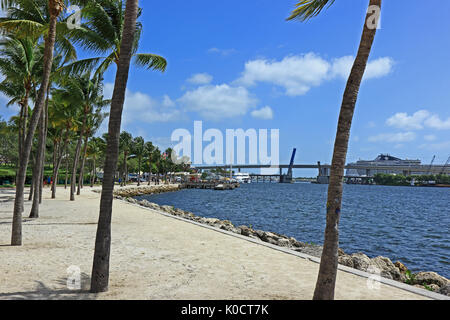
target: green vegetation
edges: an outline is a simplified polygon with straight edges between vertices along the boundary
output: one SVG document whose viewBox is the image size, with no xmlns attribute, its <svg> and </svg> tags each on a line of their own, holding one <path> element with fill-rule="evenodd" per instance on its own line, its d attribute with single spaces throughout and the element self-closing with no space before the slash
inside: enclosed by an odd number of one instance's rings
<svg viewBox="0 0 450 320">
<path fill-rule="evenodd" d="M 422 185 L 439 184 L 450 184 L 450 175 L 413 175 L 409 176 L 390 174 L 375 174 L 374 179 L 375 183 L 379 185 L 398 186 Z"/>
</svg>

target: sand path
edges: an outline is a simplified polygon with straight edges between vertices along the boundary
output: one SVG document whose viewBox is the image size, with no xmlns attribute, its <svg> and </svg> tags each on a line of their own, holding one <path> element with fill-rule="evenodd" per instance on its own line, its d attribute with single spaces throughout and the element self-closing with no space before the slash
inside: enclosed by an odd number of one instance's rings
<svg viewBox="0 0 450 320">
<path fill-rule="evenodd" d="M 286 253 L 196 225 L 165 216 L 154 211 L 114 200 L 112 235 L 112 248 L 109 293 L 93 294 L 88 293 L 99 207 L 99 194 L 90 191 L 90 187 L 85 187 L 74 203 L 70 201 L 68 191 L 58 187 L 56 200 L 51 200 L 49 189 L 45 188 L 44 201 L 41 207 L 39 220 L 25 219 L 23 225 L 23 247 L 10 247 L 11 223 L 13 190 L 0 190 L 0 299 L 228 299 L 312 299 L 319 264 Z M 336 299 L 426 299 L 426 297 L 384 284 L 369 289 L 367 279 L 350 273 L 338 271 Z M 66 285 L 71 266 L 81 270 L 81 290 L 69 290 Z M 26 201 L 25 218 L 29 213 L 30 203 Z"/>
</svg>

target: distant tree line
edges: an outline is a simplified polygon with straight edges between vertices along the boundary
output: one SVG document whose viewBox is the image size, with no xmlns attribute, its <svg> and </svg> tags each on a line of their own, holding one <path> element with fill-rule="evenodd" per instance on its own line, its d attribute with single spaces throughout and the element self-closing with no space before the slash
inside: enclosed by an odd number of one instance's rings
<svg viewBox="0 0 450 320">
<path fill-rule="evenodd" d="M 375 183 L 379 185 L 400 186 L 407 186 L 412 185 L 413 180 L 415 185 L 429 185 L 430 183 L 441 184 L 450 184 L 450 176 L 445 174 L 431 175 L 414 175 L 408 176 L 393 174 L 386 174 L 380 173 L 374 175 L 374 179 Z"/>
<path fill-rule="evenodd" d="M 59 124 L 51 123 L 49 129 L 49 138 L 45 147 L 43 180 L 50 179 L 58 184 L 63 184 L 67 187 L 74 179 L 74 185 L 82 188 L 84 184 L 93 185 L 98 182 L 98 173 L 103 171 L 105 157 L 107 134 L 97 137 L 92 135 L 101 123 L 101 119 L 96 125 L 90 129 L 91 134 L 86 136 L 80 144 L 79 141 L 80 137 L 76 133 L 70 134 L 64 134 L 64 123 L 58 128 Z M 146 141 L 141 137 L 135 137 L 123 130 L 120 134 L 119 147 L 119 156 L 116 180 L 123 185 L 129 182 L 129 173 L 134 173 L 138 175 L 138 184 L 141 183 L 143 172 L 167 178 L 167 173 L 172 172 L 189 171 L 191 167 L 187 164 L 177 164 L 172 161 L 172 148 L 162 151 L 150 141 Z M 18 128 L 13 116 L 10 121 L 0 120 L 0 185 L 4 183 L 14 184 L 19 160 L 17 145 L 19 137 Z M 30 162 L 34 161 L 38 147 L 38 141 L 37 136 L 33 144 Z M 27 184 L 31 183 L 34 178 L 31 165 L 27 172 Z M 69 121 L 77 122 L 73 118 Z"/>
</svg>

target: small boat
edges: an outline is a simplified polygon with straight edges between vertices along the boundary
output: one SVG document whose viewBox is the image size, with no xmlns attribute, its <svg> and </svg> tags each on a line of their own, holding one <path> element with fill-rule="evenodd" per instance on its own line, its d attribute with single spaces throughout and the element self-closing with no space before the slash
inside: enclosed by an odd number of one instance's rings
<svg viewBox="0 0 450 320">
<path fill-rule="evenodd" d="M 238 183 L 251 183 L 251 178 L 249 174 L 250 173 L 245 173 L 237 172 L 239 173 L 235 173 L 233 177 Z"/>
<path fill-rule="evenodd" d="M 224 184 L 219 184 L 215 186 L 214 189 L 215 190 L 225 190 L 225 188 Z"/>
</svg>

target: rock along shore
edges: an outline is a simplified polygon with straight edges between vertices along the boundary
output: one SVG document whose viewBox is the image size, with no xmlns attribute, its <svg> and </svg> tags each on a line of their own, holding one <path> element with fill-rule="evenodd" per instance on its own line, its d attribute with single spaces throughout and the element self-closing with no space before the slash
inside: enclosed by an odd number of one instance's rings
<svg viewBox="0 0 450 320">
<path fill-rule="evenodd" d="M 245 225 L 235 226 L 228 220 L 222 220 L 214 218 L 207 218 L 198 216 L 191 212 L 165 205 L 161 206 L 146 200 L 137 200 L 132 197 L 143 195 L 177 191 L 181 189 L 179 185 L 151 185 L 153 186 L 133 187 L 128 187 L 114 190 L 114 195 L 116 199 L 122 200 L 148 208 L 163 212 L 189 220 L 242 235 L 319 258 L 321 257 L 322 250 L 322 246 L 300 242 L 294 238 L 272 232 L 257 230 Z M 394 280 L 405 283 L 445 295 L 450 296 L 450 281 L 434 272 L 424 272 L 412 273 L 405 265 L 398 261 L 394 263 L 388 258 L 380 256 L 374 258 L 370 258 L 362 252 L 350 254 L 345 253 L 342 249 L 339 249 L 338 258 L 339 264 L 366 272 L 376 274 L 385 278 Z"/>
</svg>

